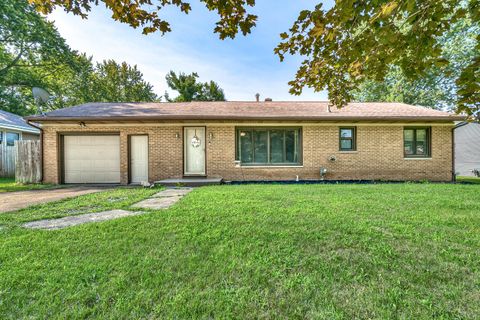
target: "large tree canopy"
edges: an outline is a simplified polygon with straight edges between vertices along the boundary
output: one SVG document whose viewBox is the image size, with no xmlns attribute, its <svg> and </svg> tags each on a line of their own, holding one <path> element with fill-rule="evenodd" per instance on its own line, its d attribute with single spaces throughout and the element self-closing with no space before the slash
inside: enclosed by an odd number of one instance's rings
<svg viewBox="0 0 480 320">
<path fill-rule="evenodd" d="M 394 65 L 410 82 L 424 75 L 433 67 L 447 66 L 450 62 L 445 56 L 438 39 L 447 32 L 460 19 L 467 17 L 475 24 L 479 24 L 480 10 L 479 0 L 356 0 L 337 1 L 331 9 L 325 10 L 320 3 L 312 10 L 303 10 L 289 31 L 281 34 L 282 41 L 275 50 L 282 61 L 286 54 L 301 55 L 304 59 L 294 80 L 290 82 L 292 94 L 300 94 L 305 86 L 310 87 L 317 91 L 328 89 L 330 101 L 338 106 L 342 106 L 352 99 L 352 90 L 366 80 L 382 81 Z M 132 0 L 118 1 L 96 0 L 31 0 L 42 13 L 49 13 L 56 7 L 63 7 L 66 11 L 86 17 L 92 5 L 102 2 L 112 11 L 112 18 L 135 27 L 143 27 L 143 33 L 159 31 L 163 33 L 171 30 L 168 22 L 161 18 L 162 9 L 168 6 L 177 6 L 187 14 L 191 8 L 188 2 L 180 0 Z M 255 6 L 255 0 L 201 0 L 209 10 L 217 12 L 220 18 L 214 31 L 219 33 L 220 38 L 233 37 L 239 32 L 247 34 L 255 24 L 257 17 L 247 12 L 248 7 Z M 477 54 L 461 71 L 456 80 L 457 88 L 457 106 L 456 111 L 471 114 L 478 112 L 480 100 L 480 43 L 477 35 L 476 44 Z"/>
<path fill-rule="evenodd" d="M 290 31 L 282 34 L 283 41 L 275 50 L 283 60 L 285 54 L 299 54 L 305 57 L 294 81 L 290 82 L 292 93 L 299 94 L 304 86 L 312 87 L 316 90 L 328 89 L 329 98 L 334 104 L 342 106 L 352 99 L 352 90 L 366 80 L 382 81 L 394 66 L 410 81 L 415 81 L 435 67 L 448 67 L 450 62 L 442 47 L 442 38 L 459 20 L 467 18 L 478 26 L 480 13 L 478 0 L 464 1 L 408 0 L 406 1 L 337 1 L 333 8 L 325 12 L 320 4 L 313 10 L 302 11 Z M 476 55 L 461 69 L 456 81 L 458 86 L 456 111 L 472 114 L 478 111 L 480 98 L 480 56 L 479 35 L 476 36 Z"/>
<path fill-rule="evenodd" d="M 113 60 L 109 60 L 98 63 L 93 74 L 93 85 L 95 97 L 92 101 L 103 101 L 108 102 L 112 101 L 121 102 L 140 102 L 155 101 L 159 99 L 153 91 L 153 86 L 149 83 L 143 80 L 143 74 L 137 68 L 137 66 L 131 66 L 124 62 L 120 64 Z"/>
<path fill-rule="evenodd" d="M 390 67 L 383 81 L 366 80 L 353 90 L 353 94 L 354 100 L 363 102 L 374 101 L 402 102 L 406 103 L 450 110 L 454 110 L 456 105 L 458 88 L 456 81 L 459 77 L 463 69 L 468 66 L 477 53 L 476 50 L 476 37 L 480 32 L 480 26 L 472 24 L 471 20 L 467 19 L 463 19 L 458 22 L 444 35 L 438 40 L 442 45 L 443 56 L 450 62 L 447 66 L 432 66 L 426 73 L 415 80 L 410 80 L 404 75 L 399 67 L 395 66 Z"/>
<path fill-rule="evenodd" d="M 94 65 L 89 57 L 83 54 L 79 54 L 69 48 L 52 23 L 48 21 L 37 12 L 34 7 L 24 0 L 1 0 L 0 5 L 0 107 L 11 112 L 23 115 L 35 113 L 37 109 L 32 96 L 32 87 L 37 86 L 46 89 L 52 96 L 45 108 L 54 109 L 92 101 L 104 101 L 108 102 L 117 101 L 127 102 L 136 101 L 157 101 L 158 97 L 153 93 L 152 85 L 143 80 L 143 76 L 136 66 L 129 66 L 126 62 L 119 64 L 111 60 Z"/>
<path fill-rule="evenodd" d="M 203 83 L 197 81 L 198 75 L 197 73 L 188 74 L 182 73 L 177 74 L 173 71 L 170 71 L 166 76 L 167 85 L 173 90 L 177 91 L 180 94 L 172 100 L 166 92 L 165 94 L 165 99 L 170 102 L 208 101 L 226 101 L 225 96 L 223 91 L 216 82 L 212 81 Z"/>
<path fill-rule="evenodd" d="M 33 85 L 45 87 L 53 75 L 66 67 L 70 68 L 74 66 L 75 53 L 68 47 L 53 25 L 40 16 L 33 7 L 25 1 L 2 0 L 0 4 L 0 101 L 2 108 L 14 112 L 23 114 L 34 103 L 28 93 Z"/>
</svg>

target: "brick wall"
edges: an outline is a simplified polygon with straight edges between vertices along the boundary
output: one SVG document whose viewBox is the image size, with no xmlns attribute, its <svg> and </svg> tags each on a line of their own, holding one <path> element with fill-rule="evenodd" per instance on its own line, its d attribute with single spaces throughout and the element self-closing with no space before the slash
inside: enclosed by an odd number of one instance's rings
<svg viewBox="0 0 480 320">
<path fill-rule="evenodd" d="M 403 126 L 384 125 L 374 126 L 357 126 L 357 152 L 338 152 L 338 126 L 320 126 L 308 125 L 303 127 L 303 165 L 299 167 L 271 167 L 265 168 L 235 167 L 235 125 L 207 125 L 207 175 L 212 176 L 220 176 L 228 180 L 294 180 L 298 174 L 300 179 L 320 179 L 319 168 L 324 166 L 328 171 L 326 179 L 351 180 L 355 179 L 412 180 L 450 181 L 452 176 L 451 126 L 432 126 L 432 159 L 403 159 Z M 152 181 L 168 178 L 183 176 L 183 128 L 181 124 L 169 126 L 151 126 L 139 124 L 135 127 L 90 127 L 79 130 L 78 126 L 66 127 L 47 127 L 44 131 L 44 181 L 51 183 L 59 183 L 58 150 L 57 132 L 119 132 L 121 144 L 121 183 L 128 183 L 128 134 L 149 134 L 149 176 Z M 328 158 L 333 155 L 337 157 L 335 162 L 329 162 Z M 212 140 L 208 139 L 210 133 L 214 134 Z M 181 135 L 178 139 L 175 134 Z"/>
</svg>

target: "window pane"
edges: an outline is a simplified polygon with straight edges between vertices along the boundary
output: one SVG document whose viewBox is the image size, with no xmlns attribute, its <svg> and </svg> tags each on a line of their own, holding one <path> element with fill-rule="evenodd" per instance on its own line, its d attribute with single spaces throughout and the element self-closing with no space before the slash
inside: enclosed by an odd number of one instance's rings
<svg viewBox="0 0 480 320">
<path fill-rule="evenodd" d="M 267 163 L 268 155 L 267 157 L 268 147 L 268 135 L 267 131 L 254 131 L 254 162 L 257 163 Z"/>
<path fill-rule="evenodd" d="M 414 154 L 414 130 L 408 129 L 406 130 L 404 130 L 404 152 L 406 155 L 410 155 Z"/>
<path fill-rule="evenodd" d="M 298 158 L 297 154 L 298 154 L 297 148 L 296 133 L 297 131 L 294 130 L 290 130 L 285 132 L 285 141 L 286 155 L 285 160 L 286 158 L 286 162 L 293 163 L 298 162 Z"/>
<path fill-rule="evenodd" d="M 17 133 L 7 132 L 6 137 L 7 142 L 7 146 L 14 146 L 14 142 L 17 140 L 19 140 L 19 134 Z"/>
<path fill-rule="evenodd" d="M 417 129 L 416 132 L 416 137 L 417 141 L 426 141 L 427 134 L 426 133 L 426 129 Z"/>
<path fill-rule="evenodd" d="M 353 141 L 351 140 L 341 140 L 341 149 L 353 149 L 353 144 L 352 146 Z"/>
<path fill-rule="evenodd" d="M 426 149 L 427 151 L 426 142 L 424 141 L 417 141 L 416 146 L 416 154 L 419 155 L 426 155 Z"/>
<path fill-rule="evenodd" d="M 0 131 L 0 144 L 2 144 L 3 140 L 3 132 Z"/>
<path fill-rule="evenodd" d="M 253 162 L 253 152 L 252 135 L 252 131 L 240 130 L 239 134 L 240 136 L 240 159 L 242 163 L 249 163 Z"/>
<path fill-rule="evenodd" d="M 427 153 L 427 130 L 425 129 L 417 129 L 416 132 L 416 154 L 421 155 L 426 155 Z"/>
<path fill-rule="evenodd" d="M 270 155 L 271 163 L 280 163 L 284 162 L 283 157 L 284 135 L 284 131 L 282 130 L 274 130 L 270 131 L 270 150 L 271 154 Z"/>
<path fill-rule="evenodd" d="M 344 138 L 352 138 L 353 136 L 353 129 L 341 129 L 341 137 Z"/>
</svg>

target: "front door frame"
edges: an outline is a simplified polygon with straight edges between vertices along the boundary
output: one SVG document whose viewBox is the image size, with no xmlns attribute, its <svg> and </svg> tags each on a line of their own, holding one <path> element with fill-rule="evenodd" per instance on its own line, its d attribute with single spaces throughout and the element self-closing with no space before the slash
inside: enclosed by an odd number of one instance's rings
<svg viewBox="0 0 480 320">
<path fill-rule="evenodd" d="M 149 148 L 150 142 L 150 138 L 148 134 L 146 133 L 142 133 L 144 134 L 131 134 L 127 135 L 127 140 L 128 146 L 127 150 L 128 156 L 128 183 L 130 184 L 134 183 L 132 181 L 132 167 L 131 163 L 132 159 L 131 146 L 131 138 L 134 136 L 146 136 L 147 138 L 147 173 L 148 181 L 150 178 L 150 152 Z"/>
<path fill-rule="evenodd" d="M 188 177 L 203 177 L 207 176 L 207 144 L 206 142 L 207 130 L 206 126 L 184 126 L 183 129 L 183 176 Z M 187 137 L 186 133 L 187 129 L 191 129 L 193 128 L 203 128 L 204 130 L 204 135 L 202 143 L 204 144 L 204 172 L 200 174 L 190 174 L 186 173 L 186 166 L 187 162 L 186 151 L 186 137 Z"/>
</svg>

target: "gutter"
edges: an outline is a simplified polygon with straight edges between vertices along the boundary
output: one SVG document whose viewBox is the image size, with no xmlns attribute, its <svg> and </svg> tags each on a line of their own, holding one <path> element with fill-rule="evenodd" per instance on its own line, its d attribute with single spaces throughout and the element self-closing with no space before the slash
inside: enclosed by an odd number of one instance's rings
<svg viewBox="0 0 480 320">
<path fill-rule="evenodd" d="M 3 124 L 0 124 L 0 127 L 7 129 L 30 133 L 35 134 L 39 134 L 39 131 L 35 130 L 32 128 L 28 128 L 26 127 L 13 125 L 5 124 L 1 123 Z M 35 128 L 39 128 L 35 126 L 34 126 Z M 33 126 L 31 123 L 30 125 Z"/>
<path fill-rule="evenodd" d="M 39 130 L 40 134 L 40 151 L 41 157 L 40 161 L 41 171 L 41 178 L 40 180 L 43 184 L 43 178 L 44 178 L 43 174 L 44 170 L 44 153 L 43 155 L 44 146 L 43 148 L 44 143 L 44 139 L 43 129 L 40 127 L 36 125 L 31 123 L 30 120 L 26 119 L 26 122 L 31 126 Z"/>
<path fill-rule="evenodd" d="M 418 117 L 393 116 L 389 117 L 381 116 L 359 117 L 347 116 L 255 116 L 233 115 L 171 115 L 147 116 L 89 116 L 85 117 L 77 116 L 67 117 L 69 116 L 35 117 L 25 117 L 27 121 L 45 122 L 50 121 L 123 121 L 127 122 L 142 121 L 165 121 L 172 120 L 185 121 L 216 120 L 231 121 L 235 120 L 254 121 L 376 121 L 380 120 L 387 121 L 406 121 L 411 122 L 434 121 L 441 121 L 448 122 L 464 120 L 464 117 L 457 116 L 447 117 L 443 116 L 435 117 L 422 116 Z"/>
</svg>

